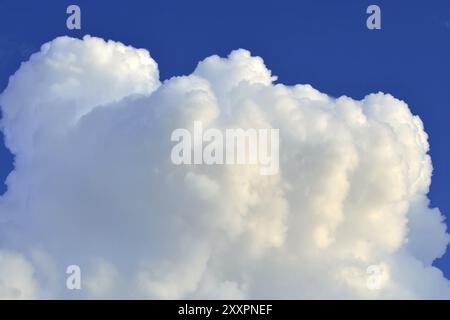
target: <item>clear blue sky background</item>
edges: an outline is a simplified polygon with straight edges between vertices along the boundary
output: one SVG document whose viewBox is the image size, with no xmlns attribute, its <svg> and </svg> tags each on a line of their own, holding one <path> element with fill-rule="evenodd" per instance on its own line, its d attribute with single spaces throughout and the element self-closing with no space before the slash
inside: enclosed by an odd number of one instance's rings
<svg viewBox="0 0 450 320">
<path fill-rule="evenodd" d="M 184 0 L 108 1 L 0 0 L 0 92 L 7 86 L 8 78 L 30 54 L 38 50 L 41 44 L 61 35 L 81 36 L 89 34 L 148 49 L 159 65 L 162 79 L 192 72 L 198 61 L 212 54 L 227 55 L 232 49 L 243 48 L 263 57 L 267 66 L 279 77 L 279 81 L 286 84 L 307 83 L 328 94 L 335 96 L 345 94 L 359 99 L 371 92 L 384 91 L 406 101 L 414 113 L 421 117 L 428 132 L 434 169 L 430 197 L 433 205 L 438 207 L 450 219 L 450 145 L 448 141 L 450 134 L 450 0 L 413 1 L 317 0 L 274 0 L 270 1 L 230 0 Z M 0 194 L 6 190 L 2 182 L 12 169 L 13 156 L 4 148 L 3 137 L 0 135 Z M 69 4 L 78 4 L 82 11 L 82 31 L 70 31 L 66 29 L 66 9 Z M 380 5 L 382 12 L 382 31 L 369 31 L 366 27 L 366 7 L 371 4 Z M 436 263 L 450 279 L 450 252 Z"/>
</svg>

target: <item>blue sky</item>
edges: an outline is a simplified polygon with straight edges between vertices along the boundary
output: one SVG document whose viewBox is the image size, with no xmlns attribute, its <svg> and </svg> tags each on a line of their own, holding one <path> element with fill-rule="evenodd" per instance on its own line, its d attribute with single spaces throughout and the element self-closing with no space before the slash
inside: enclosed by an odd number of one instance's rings
<svg viewBox="0 0 450 320">
<path fill-rule="evenodd" d="M 266 64 L 284 84 L 308 83 L 321 91 L 334 96 L 347 95 L 360 99 L 370 92 L 384 91 L 406 101 L 413 112 L 421 117 L 429 137 L 434 168 L 430 196 L 433 206 L 438 206 L 446 216 L 450 218 L 450 169 L 450 144 L 446 141 L 450 134 L 448 119 L 450 112 L 449 78 L 450 70 L 450 3 L 444 0 L 422 1 L 287 1 L 205 1 L 201 0 L 181 1 L 42 1 L 0 0 L 0 89 L 4 90 L 9 77 L 30 54 L 38 50 L 41 44 L 61 35 L 79 36 L 89 34 L 119 41 L 149 50 L 153 58 L 158 62 L 162 80 L 172 76 L 191 73 L 198 61 L 212 54 L 227 55 L 232 49 L 245 48 L 264 58 Z M 82 9 L 82 31 L 70 31 L 66 29 L 66 6 L 77 3 Z M 382 13 L 382 30 L 369 31 L 366 27 L 366 7 L 371 4 L 380 5 Z M 12 168 L 12 157 L 4 147 L 2 137 L 0 144 L 0 180 L 4 180 Z M 450 253 L 436 264 L 450 277 Z M 2 184 L 0 192 L 6 190 Z"/>
</svg>

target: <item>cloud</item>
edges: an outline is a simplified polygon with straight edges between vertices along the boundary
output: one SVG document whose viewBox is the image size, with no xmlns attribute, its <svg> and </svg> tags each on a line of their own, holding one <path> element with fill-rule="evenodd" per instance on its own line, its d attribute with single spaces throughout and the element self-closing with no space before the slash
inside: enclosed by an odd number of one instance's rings
<svg viewBox="0 0 450 320">
<path fill-rule="evenodd" d="M 3 118 L 1 123 L 7 146 L 15 155 L 15 169 L 7 178 L 7 191 L 0 200 L 0 258 L 0 297 L 171 298 L 450 298 L 450 282 L 431 262 L 443 255 L 450 239 L 439 209 L 429 207 L 428 191 L 432 172 L 426 133 L 419 117 L 412 115 L 406 103 L 384 93 L 371 94 L 358 101 L 345 96 L 333 98 L 307 85 L 288 86 L 274 83 L 275 78 L 261 60 L 242 49 L 234 51 L 226 58 L 211 56 L 200 62 L 192 74 L 160 82 L 157 64 L 146 50 L 129 47 L 117 42 L 86 36 L 83 40 L 61 37 L 43 45 L 10 79 L 8 87 L 0 96 Z M 170 160 L 172 130 L 191 127 L 200 120 L 205 128 L 280 128 L 280 170 L 278 175 L 260 176 L 257 165 L 174 165 Z M 73 263 L 82 268 L 82 291 L 76 292 L 65 289 L 65 268 Z M 11 269 L 18 269 L 13 278 L 7 277 Z M 376 280 L 376 290 L 369 284 Z"/>
<path fill-rule="evenodd" d="M 0 253 L 0 298 L 5 299 L 32 299 L 37 297 L 37 289 L 38 285 L 33 277 L 33 266 L 21 255 L 17 253 L 2 250 Z"/>
</svg>

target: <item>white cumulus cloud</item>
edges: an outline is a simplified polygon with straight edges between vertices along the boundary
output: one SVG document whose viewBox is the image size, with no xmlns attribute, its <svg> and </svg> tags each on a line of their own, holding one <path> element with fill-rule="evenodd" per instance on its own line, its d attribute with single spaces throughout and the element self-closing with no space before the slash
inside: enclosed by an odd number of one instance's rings
<svg viewBox="0 0 450 320">
<path fill-rule="evenodd" d="M 10 79 L 8 86 L 0 96 L 3 117 L 1 124 L 7 146 L 15 155 L 14 171 L 7 178 L 7 191 L 0 199 L 0 298 L 302 298 L 450 298 L 450 282 L 431 262 L 444 254 L 450 238 L 442 215 L 437 208 L 430 208 L 427 196 L 432 172 L 427 136 L 419 117 L 412 115 L 406 103 L 384 93 L 370 94 L 360 101 L 344 96 L 335 99 L 307 85 L 288 86 L 274 83 L 276 79 L 261 59 L 240 48 L 225 58 L 211 56 L 200 62 L 192 74 L 160 82 L 157 64 L 146 50 L 133 48 L 117 42 L 86 36 L 83 40 L 61 37 L 43 45 Z M 171 132 L 178 128 L 192 128 L 194 121 L 201 121 L 205 128 L 272 128 L 280 130 L 280 169 L 278 175 L 262 176 L 257 165 L 174 165 L 171 161 Z M 76 292 L 65 289 L 65 268 L 72 264 L 80 265 L 82 272 L 82 290 Z"/>
</svg>

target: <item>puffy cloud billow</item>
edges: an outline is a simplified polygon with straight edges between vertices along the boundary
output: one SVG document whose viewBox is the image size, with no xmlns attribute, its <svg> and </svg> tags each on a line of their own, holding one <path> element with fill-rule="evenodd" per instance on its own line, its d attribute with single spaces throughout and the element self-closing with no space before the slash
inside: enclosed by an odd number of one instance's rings
<svg viewBox="0 0 450 320">
<path fill-rule="evenodd" d="M 227 58 L 212 56 L 200 62 L 192 74 L 160 82 L 157 64 L 146 50 L 87 36 L 83 40 L 61 37 L 43 45 L 11 78 L 0 98 L 3 117 L 1 123 L 6 145 L 15 156 L 14 169 L 7 178 L 7 191 L 0 199 L 0 298 L 410 298 L 450 298 L 450 281 L 431 263 L 445 253 L 449 240 L 443 216 L 437 208 L 430 208 L 427 196 L 431 180 L 432 168 L 427 137 L 419 117 L 412 115 L 406 103 L 384 93 L 370 94 L 360 101 L 347 97 L 333 98 L 307 85 L 288 86 L 278 83 L 261 59 L 244 50 L 232 51 Z M 171 132 L 178 128 L 191 128 L 195 121 L 201 121 L 205 128 L 280 128 L 280 169 L 277 175 L 262 176 L 257 165 L 173 165 L 170 156 L 172 147 Z M 66 266 L 78 264 L 82 271 L 82 291 L 66 290 Z M 375 280 L 371 271 L 374 267 L 379 271 Z"/>
</svg>

